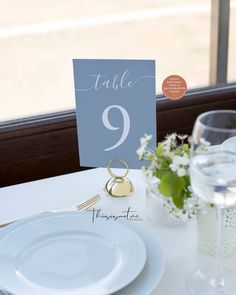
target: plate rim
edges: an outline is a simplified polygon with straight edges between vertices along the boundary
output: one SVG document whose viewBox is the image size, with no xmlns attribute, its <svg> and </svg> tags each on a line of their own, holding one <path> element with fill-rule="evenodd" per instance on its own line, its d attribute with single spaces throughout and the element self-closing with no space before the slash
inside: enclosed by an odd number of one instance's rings
<svg viewBox="0 0 236 295">
<path fill-rule="evenodd" d="M 144 268 L 137 278 L 134 280 L 128 285 L 114 294 L 115 295 L 143 295 L 143 293 L 138 293 L 141 291 L 137 290 L 136 289 L 134 294 L 133 290 L 128 290 L 132 292 L 127 293 L 127 289 L 137 288 L 137 281 L 142 283 L 141 286 L 145 285 L 145 281 L 142 282 L 142 277 L 140 278 L 141 275 L 147 271 L 146 269 L 150 263 L 150 259 L 152 265 L 160 265 L 159 270 L 159 274 L 156 278 L 156 274 L 152 276 L 155 277 L 150 286 L 148 282 L 145 290 L 145 294 L 150 294 L 153 292 L 160 282 L 162 278 L 166 268 L 166 259 L 163 250 L 158 241 L 158 239 L 154 238 L 150 231 L 142 226 L 138 226 L 138 224 L 136 223 L 131 223 L 133 222 L 128 223 L 127 221 L 118 221 L 120 222 L 129 225 L 138 235 L 142 236 L 142 238 L 146 245 L 147 249 L 147 262 L 144 267 Z M 159 264 L 157 264 L 153 263 L 153 260 L 150 253 L 153 250 L 155 249 L 155 253 L 159 255 L 160 260 L 158 259 Z"/>
</svg>

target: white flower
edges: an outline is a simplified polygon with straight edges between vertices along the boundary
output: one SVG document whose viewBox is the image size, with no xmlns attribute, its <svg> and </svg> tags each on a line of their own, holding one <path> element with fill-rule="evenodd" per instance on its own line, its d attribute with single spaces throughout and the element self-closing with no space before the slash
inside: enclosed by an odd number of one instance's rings
<svg viewBox="0 0 236 295">
<path fill-rule="evenodd" d="M 172 162 L 176 165 L 181 166 L 179 165 L 183 166 L 187 166 L 189 163 L 190 162 L 188 157 L 187 154 L 185 154 L 182 156 L 174 155 L 172 158 Z"/>
<path fill-rule="evenodd" d="M 175 141 L 175 140 L 177 136 L 177 134 L 176 133 L 172 133 L 172 134 L 166 136 L 166 140 L 169 141 Z"/>
<path fill-rule="evenodd" d="M 136 153 L 138 154 L 139 158 L 139 160 L 143 160 L 145 155 L 147 151 L 146 152 L 146 148 L 150 141 L 152 137 L 152 135 L 149 135 L 145 134 L 143 138 L 142 136 L 140 139 L 140 146 L 137 150 Z"/>
<path fill-rule="evenodd" d="M 144 174 L 147 182 L 152 188 L 152 186 L 156 187 L 160 182 L 160 179 L 155 176 L 153 176 L 153 171 L 149 169 L 145 169 L 145 168 L 141 170 L 145 173 Z"/>
<path fill-rule="evenodd" d="M 171 166 L 170 167 L 172 171 L 177 173 L 177 175 L 181 177 L 186 175 L 187 173 L 186 169 L 173 163 L 169 165 Z"/>
<path fill-rule="evenodd" d="M 184 139 L 188 138 L 188 135 L 178 135 L 178 137 L 180 140 L 184 140 Z"/>
<path fill-rule="evenodd" d="M 182 156 L 174 155 L 172 158 L 172 164 L 169 165 L 170 169 L 174 172 L 176 172 L 179 177 L 183 177 L 183 176 L 187 175 L 187 170 L 186 168 L 189 164 L 189 159 L 186 153 Z"/>
<path fill-rule="evenodd" d="M 209 146 L 210 144 L 210 142 L 206 141 L 204 138 L 200 137 L 199 141 L 200 145 L 205 146 Z"/>
<path fill-rule="evenodd" d="M 142 160 L 143 159 L 145 154 L 145 150 L 146 146 L 140 146 L 136 151 L 136 152 L 138 155 L 139 160 Z"/>
<path fill-rule="evenodd" d="M 176 172 L 177 171 L 179 166 L 173 163 L 169 165 L 169 166 L 173 172 Z"/>
<path fill-rule="evenodd" d="M 141 137 L 140 140 L 140 144 L 143 145 L 147 145 L 150 141 L 152 139 L 152 135 L 150 135 L 144 134 L 144 137 Z"/>
<path fill-rule="evenodd" d="M 163 143 L 163 151 L 164 155 L 168 156 L 170 152 L 171 148 L 171 141 L 169 140 L 165 140 Z"/>
<path fill-rule="evenodd" d="M 155 155 L 153 159 L 150 163 L 149 168 L 151 171 L 154 171 L 160 168 L 159 164 L 157 163 L 158 161 L 158 159 Z"/>
<path fill-rule="evenodd" d="M 197 142 L 193 145 L 195 152 L 199 153 L 208 151 L 208 147 L 212 144 L 204 139 L 205 138 L 200 137 L 198 140 L 198 142 Z M 194 144 L 194 139 L 193 142 Z"/>
<path fill-rule="evenodd" d="M 164 155 L 169 156 L 170 156 L 170 152 L 175 146 L 176 148 L 176 139 L 177 135 L 178 134 L 174 133 L 170 135 L 167 135 L 164 141 L 163 142 Z"/>
<path fill-rule="evenodd" d="M 186 175 L 186 169 L 185 169 L 181 167 L 179 169 L 178 167 L 177 174 L 179 177 L 182 177 Z"/>
</svg>

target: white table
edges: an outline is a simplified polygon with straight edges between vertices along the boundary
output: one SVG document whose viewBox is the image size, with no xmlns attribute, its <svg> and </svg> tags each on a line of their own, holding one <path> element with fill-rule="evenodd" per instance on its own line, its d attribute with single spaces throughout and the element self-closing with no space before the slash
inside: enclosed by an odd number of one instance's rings
<svg viewBox="0 0 236 295">
<path fill-rule="evenodd" d="M 104 193 L 103 188 L 109 176 L 105 167 L 91 170 L 69 174 L 51 178 L 8 187 L 0 189 L 0 223 L 12 219 L 16 219 L 26 215 L 31 215 L 46 211 L 64 209 L 80 202 L 98 193 L 104 197 L 94 207 L 101 210 L 101 212 L 106 214 L 113 213 L 120 213 L 125 210 L 130 206 L 132 210 L 136 210 L 139 215 L 143 218 L 143 221 L 138 221 L 139 226 L 144 228 L 157 239 L 164 252 L 166 260 L 166 268 L 161 281 L 152 295 L 174 295 L 179 294 L 183 295 L 188 294 L 185 285 L 186 279 L 191 272 L 200 267 L 210 267 L 214 262 L 213 258 L 202 253 L 197 249 L 196 230 L 194 222 L 174 228 L 162 228 L 154 226 L 147 221 L 145 215 L 145 184 L 142 176 L 140 170 L 131 170 L 128 175 L 135 186 L 135 192 L 132 196 L 124 198 L 115 198 L 109 197 Z M 236 253 L 235 253 L 224 259 L 225 267 L 236 271 Z"/>
</svg>

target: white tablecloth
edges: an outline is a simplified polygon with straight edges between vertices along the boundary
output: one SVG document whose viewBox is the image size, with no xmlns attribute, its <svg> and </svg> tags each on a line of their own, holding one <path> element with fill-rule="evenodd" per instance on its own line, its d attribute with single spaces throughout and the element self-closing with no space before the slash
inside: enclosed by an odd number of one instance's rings
<svg viewBox="0 0 236 295">
<path fill-rule="evenodd" d="M 102 189 L 109 178 L 106 168 L 100 168 L 91 170 L 59 176 L 0 189 L 0 223 L 27 215 L 31 215 L 45 211 L 64 209 L 80 202 L 98 193 L 103 196 L 102 200 L 93 207 L 100 209 L 102 214 L 120 213 L 130 207 L 138 213 L 144 220 L 136 222 L 150 233 L 159 243 L 163 250 L 166 260 L 166 268 L 163 277 L 152 295 L 174 295 L 179 294 L 183 295 L 188 294 L 186 288 L 186 279 L 191 272 L 200 267 L 208 268 L 214 265 L 214 259 L 204 254 L 197 248 L 196 233 L 196 226 L 194 222 L 174 228 L 162 228 L 153 225 L 146 220 L 145 213 L 145 184 L 140 170 L 131 170 L 128 176 L 135 185 L 135 192 L 132 196 L 123 198 L 114 198 L 107 196 Z M 228 268 L 236 271 L 236 251 L 232 254 L 224 259 L 224 266 Z"/>
</svg>

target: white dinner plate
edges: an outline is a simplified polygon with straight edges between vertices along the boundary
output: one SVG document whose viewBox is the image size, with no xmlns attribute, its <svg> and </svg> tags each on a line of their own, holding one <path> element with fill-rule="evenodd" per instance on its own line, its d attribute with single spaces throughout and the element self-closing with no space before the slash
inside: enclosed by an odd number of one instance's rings
<svg viewBox="0 0 236 295">
<path fill-rule="evenodd" d="M 145 264 L 146 258 L 146 248 L 141 238 L 132 230 L 120 223 L 112 221 L 98 221 L 92 223 L 90 214 L 74 212 L 61 212 L 40 215 L 26 219 L 9 226 L 0 233 L 3 235 L 0 241 L 0 282 L 6 290 L 16 295 L 88 295 L 111 294 L 125 287 L 139 275 Z"/>
</svg>

